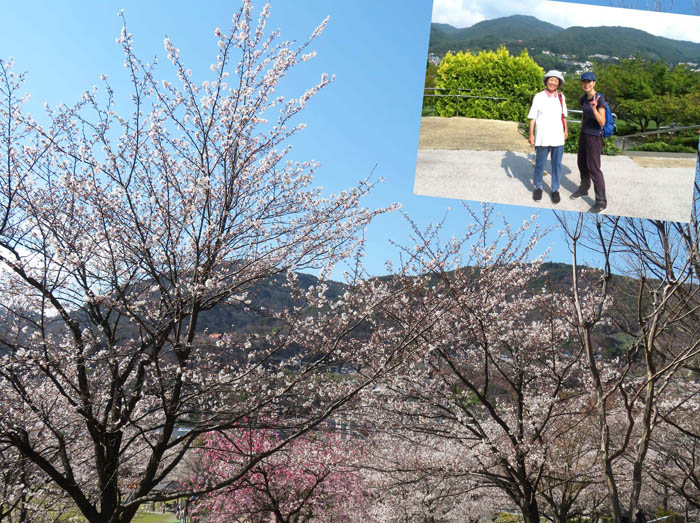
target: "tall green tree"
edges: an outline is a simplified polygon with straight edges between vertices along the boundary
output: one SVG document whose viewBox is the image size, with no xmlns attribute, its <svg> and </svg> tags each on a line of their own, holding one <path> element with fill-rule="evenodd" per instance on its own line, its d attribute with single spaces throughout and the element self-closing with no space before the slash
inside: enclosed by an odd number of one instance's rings
<svg viewBox="0 0 700 523">
<path fill-rule="evenodd" d="M 618 64 L 596 64 L 594 70 L 597 80 L 596 90 L 604 94 L 609 103 L 616 107 L 623 100 L 642 100 L 652 98 L 655 93 L 652 73 L 640 57 L 627 60 L 623 60 Z"/>
<path fill-rule="evenodd" d="M 700 72 L 695 71 L 688 69 L 686 65 L 680 63 L 669 72 L 667 82 L 667 93 L 673 95 L 682 95 L 700 92 Z"/>
<path fill-rule="evenodd" d="M 700 89 L 700 73 L 691 70 L 682 64 L 671 68 L 663 61 L 649 62 L 638 56 L 632 59 L 623 60 L 618 64 L 607 64 L 593 66 L 597 79 L 597 90 L 605 95 L 613 111 L 618 113 L 619 118 L 636 124 L 642 132 L 647 131 L 651 123 L 655 123 L 657 127 L 673 122 L 682 123 L 692 123 L 697 121 L 697 113 L 694 109 Z"/>
</svg>

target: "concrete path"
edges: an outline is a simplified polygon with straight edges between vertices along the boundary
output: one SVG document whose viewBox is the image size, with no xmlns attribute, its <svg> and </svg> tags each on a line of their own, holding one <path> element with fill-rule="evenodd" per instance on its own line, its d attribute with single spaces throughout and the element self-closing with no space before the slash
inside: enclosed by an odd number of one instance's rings
<svg viewBox="0 0 700 523">
<path fill-rule="evenodd" d="M 549 199 L 551 176 L 545 174 L 543 199 L 538 202 L 532 201 L 532 179 L 534 154 L 527 152 L 419 149 L 418 154 L 414 190 L 415 194 L 517 205 L 523 205 L 546 209 L 586 211 L 595 203 L 592 186 L 587 197 L 577 200 L 568 199 L 578 186 L 580 178 L 575 154 L 564 154 L 560 192 L 561 202 L 555 206 Z M 694 166 L 680 167 L 663 167 L 668 161 L 651 162 L 649 167 L 643 167 L 632 158 L 625 156 L 602 156 L 601 163 L 605 178 L 608 203 L 606 214 L 684 222 L 689 221 L 694 187 Z M 551 167 L 548 162 L 544 170 L 549 171 Z"/>
<path fill-rule="evenodd" d="M 580 178 L 575 154 L 564 154 L 560 192 L 562 201 L 555 206 L 549 198 L 551 177 L 545 174 L 543 199 L 538 202 L 532 201 L 534 150 L 519 131 L 518 123 L 457 117 L 450 118 L 424 117 L 421 121 L 421 128 L 414 190 L 415 194 L 574 211 L 588 211 L 595 202 L 592 186 L 588 197 L 577 200 L 568 199 L 578 186 Z M 606 214 L 689 222 L 694 188 L 695 154 L 688 155 L 634 152 L 629 155 L 603 156 L 601 162 L 605 179 L 608 204 Z"/>
</svg>

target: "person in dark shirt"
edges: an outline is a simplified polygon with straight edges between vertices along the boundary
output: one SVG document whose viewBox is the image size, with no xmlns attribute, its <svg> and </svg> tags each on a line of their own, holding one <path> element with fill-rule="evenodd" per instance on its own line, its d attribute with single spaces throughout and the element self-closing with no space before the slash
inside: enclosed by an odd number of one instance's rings
<svg viewBox="0 0 700 523">
<path fill-rule="evenodd" d="M 578 189 L 569 197 L 573 200 L 587 195 L 591 182 L 593 182 L 596 202 L 589 212 L 599 213 L 604 211 L 607 206 L 607 202 L 604 177 L 601 168 L 601 161 L 603 125 L 605 124 L 605 101 L 602 95 L 595 91 L 596 78 L 593 72 L 584 72 L 581 77 L 581 82 L 584 93 L 580 101 L 583 111 L 579 140 L 577 161 L 580 174 L 580 184 Z"/>
</svg>

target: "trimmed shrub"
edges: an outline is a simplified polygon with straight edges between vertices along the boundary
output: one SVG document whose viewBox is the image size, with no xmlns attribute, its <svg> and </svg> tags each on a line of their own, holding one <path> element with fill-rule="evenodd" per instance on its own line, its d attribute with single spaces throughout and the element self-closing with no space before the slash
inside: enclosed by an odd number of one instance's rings
<svg viewBox="0 0 700 523">
<path fill-rule="evenodd" d="M 688 153 L 693 153 L 698 149 L 680 144 L 669 144 L 662 141 L 652 141 L 639 146 L 633 147 L 632 150 L 640 151 L 661 152 Z"/>
<path fill-rule="evenodd" d="M 525 49 L 519 56 L 511 56 L 504 46 L 495 51 L 484 51 L 474 55 L 469 52 L 449 53 L 445 56 L 437 70 L 435 85 L 440 89 L 439 94 L 476 96 L 482 98 L 459 98 L 455 97 L 435 98 L 435 110 L 439 116 L 446 117 L 456 116 L 513 121 L 525 121 L 534 95 L 544 88 L 543 80 L 544 70 L 529 57 Z M 486 97 L 503 98 L 507 100 L 493 100 Z"/>
</svg>

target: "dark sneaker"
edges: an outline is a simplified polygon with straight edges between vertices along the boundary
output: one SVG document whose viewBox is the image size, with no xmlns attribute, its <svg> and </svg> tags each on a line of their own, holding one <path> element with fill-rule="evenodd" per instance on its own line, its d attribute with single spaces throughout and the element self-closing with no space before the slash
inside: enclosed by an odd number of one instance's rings
<svg viewBox="0 0 700 523">
<path fill-rule="evenodd" d="M 533 200 L 537 201 L 541 200 L 542 196 L 542 189 L 535 189 L 533 193 Z"/>
<path fill-rule="evenodd" d="M 570 195 L 570 199 L 578 199 L 580 198 L 588 195 L 588 191 L 580 188 Z"/>
<path fill-rule="evenodd" d="M 595 205 L 589 209 L 589 212 L 599 214 L 604 212 L 607 206 L 602 204 L 597 204 Z"/>
<path fill-rule="evenodd" d="M 558 191 L 555 191 L 551 193 L 551 201 L 555 204 L 559 203 L 561 199 Z"/>
</svg>

